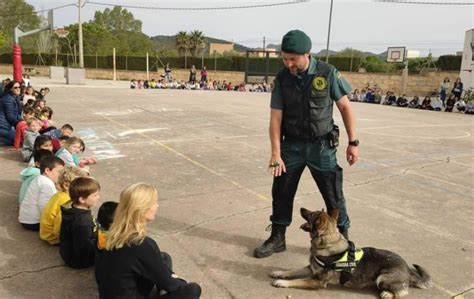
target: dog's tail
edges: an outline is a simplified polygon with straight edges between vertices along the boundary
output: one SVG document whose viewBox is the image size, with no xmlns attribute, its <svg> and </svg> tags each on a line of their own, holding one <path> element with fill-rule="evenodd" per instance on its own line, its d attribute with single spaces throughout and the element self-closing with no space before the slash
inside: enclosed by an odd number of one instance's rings
<svg viewBox="0 0 474 299">
<path fill-rule="evenodd" d="M 410 286 L 413 286 L 418 288 L 425 289 L 433 287 L 433 282 L 428 272 L 422 267 L 418 265 L 414 264 L 413 267 L 415 268 L 410 268 Z"/>
</svg>

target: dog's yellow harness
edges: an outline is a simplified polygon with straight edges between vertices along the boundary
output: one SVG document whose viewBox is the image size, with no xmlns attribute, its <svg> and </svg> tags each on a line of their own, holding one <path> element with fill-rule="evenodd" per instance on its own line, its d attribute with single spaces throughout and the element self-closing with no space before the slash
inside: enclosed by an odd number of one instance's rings
<svg viewBox="0 0 474 299">
<path fill-rule="evenodd" d="M 342 272 L 340 278 L 340 283 L 343 284 L 350 279 L 350 275 L 354 270 L 357 266 L 363 257 L 364 253 L 361 248 L 356 249 L 354 244 L 352 241 L 348 241 L 349 248 L 343 253 L 342 257 L 331 263 L 326 264 L 315 256 L 313 256 L 314 261 L 320 266 L 326 269 L 330 269 L 338 272 Z"/>
</svg>

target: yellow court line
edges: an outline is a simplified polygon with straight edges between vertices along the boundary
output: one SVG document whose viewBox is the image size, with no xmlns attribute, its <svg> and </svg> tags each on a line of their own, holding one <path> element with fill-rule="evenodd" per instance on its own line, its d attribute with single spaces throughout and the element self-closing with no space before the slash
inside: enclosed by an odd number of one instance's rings
<svg viewBox="0 0 474 299">
<path fill-rule="evenodd" d="M 251 189 L 246 187 L 231 179 L 218 172 L 199 162 L 194 160 L 180 152 L 165 144 L 143 133 L 138 132 L 136 135 L 139 135 L 162 147 L 178 156 L 211 173 L 222 178 L 233 185 L 243 189 L 250 193 L 255 195 L 259 198 L 263 200 L 269 201 L 270 199 L 264 195 Z M 120 122 L 103 115 L 100 115 L 101 117 L 122 127 L 131 131 L 133 128 L 129 127 L 126 125 Z"/>
<path fill-rule="evenodd" d="M 455 296 L 456 299 L 464 299 L 464 296 L 460 295 L 461 296 L 457 296 L 456 297 L 456 293 L 453 292 L 436 283 L 434 283 L 434 287 L 440 291 L 441 291 L 450 296 L 451 298 Z"/>
</svg>

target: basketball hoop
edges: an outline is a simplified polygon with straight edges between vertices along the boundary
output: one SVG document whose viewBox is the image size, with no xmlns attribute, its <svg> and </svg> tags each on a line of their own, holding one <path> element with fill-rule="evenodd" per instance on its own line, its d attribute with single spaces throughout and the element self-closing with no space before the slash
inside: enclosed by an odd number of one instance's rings
<svg viewBox="0 0 474 299">
<path fill-rule="evenodd" d="M 391 63 L 402 63 L 405 61 L 407 52 L 405 47 L 389 47 L 387 51 L 387 55 L 386 62 Z"/>
<path fill-rule="evenodd" d="M 69 32 L 70 31 L 63 28 L 59 28 L 54 31 L 56 35 L 60 38 L 66 38 L 68 36 Z"/>
</svg>

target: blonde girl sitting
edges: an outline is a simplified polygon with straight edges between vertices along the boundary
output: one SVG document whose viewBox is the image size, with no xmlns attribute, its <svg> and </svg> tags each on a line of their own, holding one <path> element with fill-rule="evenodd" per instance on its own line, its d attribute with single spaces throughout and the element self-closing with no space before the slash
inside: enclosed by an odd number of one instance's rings
<svg viewBox="0 0 474 299">
<path fill-rule="evenodd" d="M 154 220 L 158 204 L 157 190 L 152 186 L 145 183 L 136 183 L 123 190 L 120 196 L 120 200 L 115 212 L 113 222 L 107 235 L 105 250 L 101 254 L 96 256 L 96 279 L 98 283 L 100 298 L 148 298 L 155 285 L 164 299 L 174 298 L 189 299 L 199 298 L 202 290 L 197 283 L 188 283 L 184 280 L 177 277 L 170 268 L 172 259 L 168 256 L 168 263 L 163 259 L 163 255 L 155 241 L 146 235 L 146 227 L 147 223 Z"/>
</svg>

